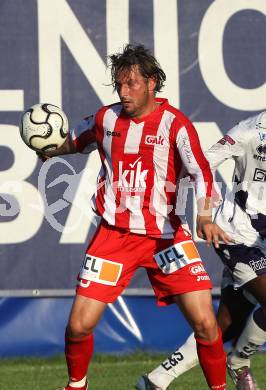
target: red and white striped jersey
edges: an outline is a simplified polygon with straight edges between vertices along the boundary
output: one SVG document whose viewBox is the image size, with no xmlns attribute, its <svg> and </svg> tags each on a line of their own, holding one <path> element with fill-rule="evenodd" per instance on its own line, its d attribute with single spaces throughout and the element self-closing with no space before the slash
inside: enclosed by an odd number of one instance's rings
<svg viewBox="0 0 266 390">
<path fill-rule="evenodd" d="M 98 188 L 93 200 L 93 206 L 98 214 L 111 225 L 128 230 L 134 233 L 166 238 L 170 238 L 183 222 L 176 212 L 178 206 L 176 205 L 179 181 L 186 171 L 192 176 L 195 184 L 196 197 L 200 198 L 212 195 L 213 177 L 209 165 L 202 151 L 196 130 L 186 116 L 168 103 L 167 99 L 155 98 L 158 105 L 155 111 L 144 117 L 139 119 L 130 118 L 124 114 L 121 103 L 103 107 L 95 115 L 82 120 L 72 131 L 71 136 L 78 152 L 87 152 L 94 149 L 96 142 L 102 164 L 98 179 Z"/>
</svg>

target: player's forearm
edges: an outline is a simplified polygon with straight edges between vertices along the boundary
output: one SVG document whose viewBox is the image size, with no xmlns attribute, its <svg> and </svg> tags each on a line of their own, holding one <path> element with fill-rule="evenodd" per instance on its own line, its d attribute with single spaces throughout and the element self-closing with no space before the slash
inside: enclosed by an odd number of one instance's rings
<svg viewBox="0 0 266 390">
<path fill-rule="evenodd" d="M 212 219 L 212 210 L 214 206 L 213 205 L 213 199 L 210 197 L 203 197 L 197 200 L 197 214 L 200 219 L 200 217 L 204 218 L 208 218 Z"/>
<path fill-rule="evenodd" d="M 220 189 L 214 178 L 209 166 L 210 165 L 206 165 L 202 171 L 196 171 L 193 177 L 194 181 L 194 185 L 197 203 L 198 214 L 202 216 L 212 216 L 212 209 L 219 206 L 222 200 L 222 197 Z"/>
<path fill-rule="evenodd" d="M 199 207 L 197 218 L 197 225 L 196 229 L 197 231 L 197 235 L 202 239 L 206 240 L 208 247 L 212 242 L 215 248 L 219 248 L 219 242 L 222 241 L 227 244 L 230 242 L 230 238 L 217 224 L 212 221 L 212 215 L 213 201 L 211 197 L 202 198 L 200 202 Z"/>
<path fill-rule="evenodd" d="M 209 197 L 205 197 L 207 198 L 202 198 L 197 201 L 198 212 L 196 222 L 197 228 L 196 226 L 197 234 L 198 234 L 200 238 L 205 238 L 204 229 L 205 226 L 212 223 L 212 207 L 213 209 L 212 203 L 212 199 Z"/>
</svg>

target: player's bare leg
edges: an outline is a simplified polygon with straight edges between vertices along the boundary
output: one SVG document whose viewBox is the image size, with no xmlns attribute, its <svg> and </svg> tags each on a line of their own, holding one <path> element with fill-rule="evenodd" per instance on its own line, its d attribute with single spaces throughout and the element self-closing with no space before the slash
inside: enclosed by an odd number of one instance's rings
<svg viewBox="0 0 266 390">
<path fill-rule="evenodd" d="M 225 389 L 226 375 L 226 357 L 224 351 L 221 336 L 216 321 L 212 306 L 212 302 L 211 295 L 209 290 L 204 290 L 200 291 L 195 291 L 173 297 L 175 301 L 192 327 L 195 334 L 191 337 L 186 346 L 190 343 L 190 348 L 193 355 L 193 362 L 191 366 L 197 364 L 197 352 L 206 379 L 210 388 Z M 166 389 L 173 378 L 169 381 L 169 376 L 165 376 L 166 381 L 160 387 L 155 384 L 158 378 L 154 375 L 155 379 L 153 383 L 153 377 L 150 373 L 148 379 L 152 382 L 148 384 L 143 383 L 144 378 L 142 376 L 142 383 L 139 381 L 136 388 L 142 390 L 149 390 Z M 177 362 L 177 359 L 182 360 L 182 351 L 178 350 L 173 361 Z"/>
<path fill-rule="evenodd" d="M 168 359 L 164 362 L 171 372 L 171 377 L 164 369 L 164 375 L 160 376 L 161 369 L 155 370 L 148 376 L 152 383 L 156 384 L 156 387 L 140 386 L 136 388 L 142 390 L 153 389 L 160 389 L 165 390 L 175 376 L 174 370 L 171 364 L 176 363 L 178 367 L 184 367 L 182 359 L 184 358 L 183 352 L 188 357 L 187 368 L 188 369 L 197 364 L 198 356 L 201 361 L 203 371 L 210 388 L 213 386 L 222 386 L 215 388 L 225 389 L 226 368 L 225 367 L 225 355 L 222 344 L 212 306 L 212 301 L 209 289 L 204 291 L 196 291 L 176 296 L 174 300 L 181 310 L 194 331 L 194 335 L 192 335 L 182 347 L 173 353 L 172 358 Z M 217 378 L 218 367 L 221 375 L 220 378 Z M 214 360 L 212 355 L 216 356 Z M 187 370 L 183 369 L 181 373 Z M 188 354 L 188 349 L 190 353 Z"/>
<path fill-rule="evenodd" d="M 223 348 L 223 343 L 220 330 L 218 327 L 212 305 L 212 299 L 210 290 L 203 290 L 201 291 L 195 291 L 179 295 L 175 297 L 175 302 L 176 302 L 194 331 L 197 347 L 198 358 L 207 382 L 210 389 L 225 389 L 226 383 L 226 355 Z"/>
<path fill-rule="evenodd" d="M 246 322 L 256 305 L 256 302 L 251 295 L 240 289 L 236 291 L 230 284 L 222 289 L 219 306 L 217 314 L 217 322 L 223 333 L 223 341 L 226 342 L 230 341 L 234 344 L 243 330 Z M 181 347 L 177 348 L 169 357 L 147 375 L 148 378 L 156 385 L 156 389 L 166 390 L 172 381 L 191 368 L 198 364 L 198 359 L 194 334 L 192 333 Z M 146 390 L 146 387 L 140 387 L 140 389 Z"/>
<path fill-rule="evenodd" d="M 225 342 L 230 341 L 234 343 L 241 333 L 246 322 L 256 305 L 254 299 L 241 290 L 234 290 L 232 286 L 228 285 L 222 289 L 219 306 L 217 314 L 217 322 L 223 333 L 223 341 Z M 152 371 L 148 375 L 148 377 L 159 389 L 166 390 L 172 381 L 191 368 L 198 364 L 198 359 L 194 334 L 192 333 L 181 347 L 177 348 L 168 358 Z M 141 387 L 145 390 L 147 388 Z"/>
<path fill-rule="evenodd" d="M 87 374 L 88 366 L 92 356 L 93 350 L 93 330 L 97 324 L 105 308 L 106 304 L 97 300 L 79 295 L 77 295 L 74 301 L 66 330 L 65 343 L 65 354 L 68 368 L 69 382 L 65 390 L 70 390 L 74 389 L 85 390 L 87 389 Z"/>
</svg>

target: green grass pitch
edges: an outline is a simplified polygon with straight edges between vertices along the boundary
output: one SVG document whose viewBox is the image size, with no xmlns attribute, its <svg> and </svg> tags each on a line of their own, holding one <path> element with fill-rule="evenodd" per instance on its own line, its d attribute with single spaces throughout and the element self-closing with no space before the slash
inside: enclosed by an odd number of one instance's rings
<svg viewBox="0 0 266 390">
<path fill-rule="evenodd" d="M 0 359 L 0 390 L 54 390 L 58 387 L 65 385 L 67 380 L 66 367 L 64 359 L 62 356 L 48 359 L 38 358 Z M 137 379 L 141 374 L 152 369 L 166 356 L 162 354 L 151 355 L 146 353 L 136 353 L 128 356 L 119 356 L 95 355 L 89 370 L 89 390 L 133 390 Z M 194 389 L 199 390 L 208 389 L 202 373 L 199 367 L 196 367 L 179 377 L 170 387 L 171 390 L 189 390 Z M 252 368 L 259 384 L 261 390 L 266 389 L 266 354 L 261 353 L 252 358 Z M 228 377 L 228 390 L 235 388 Z"/>
</svg>

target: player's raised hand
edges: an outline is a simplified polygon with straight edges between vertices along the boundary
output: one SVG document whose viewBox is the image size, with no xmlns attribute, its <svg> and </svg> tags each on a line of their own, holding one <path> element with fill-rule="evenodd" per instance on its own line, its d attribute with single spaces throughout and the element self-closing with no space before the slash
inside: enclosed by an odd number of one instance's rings
<svg viewBox="0 0 266 390">
<path fill-rule="evenodd" d="M 215 223 L 212 222 L 212 218 L 209 216 L 198 216 L 197 219 L 197 235 L 201 238 L 205 240 L 206 240 L 208 246 L 209 246 L 213 243 L 215 247 L 215 248 L 219 248 L 219 242 L 222 241 L 226 244 L 228 244 L 231 240 L 229 236 Z"/>
</svg>

